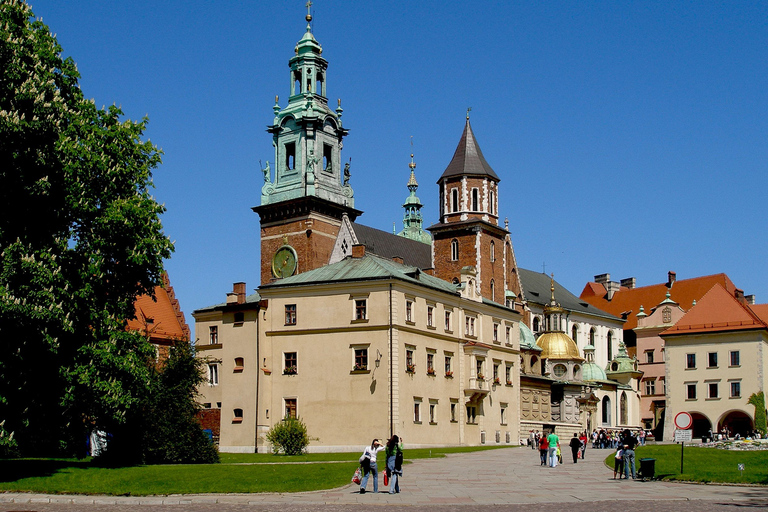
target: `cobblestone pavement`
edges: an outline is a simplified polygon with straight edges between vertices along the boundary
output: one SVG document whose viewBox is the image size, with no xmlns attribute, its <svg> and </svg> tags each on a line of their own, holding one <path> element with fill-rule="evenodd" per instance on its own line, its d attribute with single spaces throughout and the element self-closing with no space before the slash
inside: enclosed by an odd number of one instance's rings
<svg viewBox="0 0 768 512">
<path fill-rule="evenodd" d="M 406 466 L 401 494 L 375 493 L 358 494 L 357 486 L 349 485 L 335 490 L 288 494 L 208 495 L 182 495 L 143 497 L 76 496 L 11 493 L 0 494 L 0 510 L 17 511 L 104 511 L 117 512 L 139 510 L 143 512 L 175 510 L 194 511 L 280 511 L 291 510 L 356 511 L 362 508 L 379 508 L 396 511 L 441 510 L 466 512 L 487 510 L 536 512 L 552 509 L 552 504 L 567 507 L 567 512 L 618 510 L 636 512 L 679 512 L 683 506 L 686 511 L 757 510 L 768 511 L 768 487 L 705 485 L 639 480 L 612 480 L 612 472 L 601 462 L 609 451 L 588 449 L 586 459 L 576 464 L 568 462 L 555 468 L 539 466 L 538 452 L 525 448 L 515 448 L 453 455 L 438 459 L 420 459 Z"/>
</svg>

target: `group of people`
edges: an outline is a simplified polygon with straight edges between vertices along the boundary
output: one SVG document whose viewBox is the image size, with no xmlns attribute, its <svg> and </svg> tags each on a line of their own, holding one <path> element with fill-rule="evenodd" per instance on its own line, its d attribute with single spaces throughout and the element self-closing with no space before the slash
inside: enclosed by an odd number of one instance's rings
<svg viewBox="0 0 768 512">
<path fill-rule="evenodd" d="M 616 479 L 617 472 L 619 475 L 619 479 L 622 479 L 622 474 L 625 479 L 629 479 L 631 473 L 632 480 L 636 478 L 635 453 L 635 447 L 639 444 L 639 440 L 629 429 L 625 429 L 621 434 L 620 439 L 616 448 L 614 472 L 613 479 Z"/>
<path fill-rule="evenodd" d="M 562 456 L 559 436 L 557 436 L 553 429 L 548 435 L 546 432 L 541 433 L 538 430 L 529 432 L 529 443 L 534 450 L 538 448 L 540 456 L 540 465 L 552 467 L 556 467 L 558 463 L 562 464 Z M 577 463 L 579 458 L 584 459 L 587 442 L 587 431 L 580 433 L 574 433 L 568 444 L 574 463 Z"/>
<path fill-rule="evenodd" d="M 385 485 L 388 480 L 389 488 L 389 494 L 400 493 L 400 480 L 402 476 L 403 452 L 403 440 L 395 435 L 384 445 L 381 444 L 378 439 L 374 439 L 371 444 L 365 448 L 363 453 L 359 460 L 362 468 L 363 475 L 360 485 L 360 493 L 365 494 L 369 478 L 372 476 L 373 484 L 373 492 L 378 494 L 378 477 L 377 454 L 381 451 L 385 451 L 386 460 L 385 479 Z"/>
<path fill-rule="evenodd" d="M 593 446 L 593 448 L 608 449 L 616 449 L 621 445 L 621 441 L 627 429 L 623 431 L 608 429 L 606 430 L 602 429 L 600 430 L 594 429 L 591 435 Z M 646 439 L 646 431 L 640 428 L 633 436 L 635 437 L 639 445 L 644 446 Z"/>
</svg>

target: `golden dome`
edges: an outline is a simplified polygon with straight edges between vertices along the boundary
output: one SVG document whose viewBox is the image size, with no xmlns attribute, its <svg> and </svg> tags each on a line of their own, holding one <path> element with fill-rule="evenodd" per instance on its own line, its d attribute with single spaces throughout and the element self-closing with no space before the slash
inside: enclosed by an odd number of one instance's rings
<svg viewBox="0 0 768 512">
<path fill-rule="evenodd" d="M 576 344 L 571 337 L 561 331 L 550 331 L 543 334 L 539 337 L 536 343 L 542 349 L 541 358 L 567 360 L 583 360 Z"/>
</svg>

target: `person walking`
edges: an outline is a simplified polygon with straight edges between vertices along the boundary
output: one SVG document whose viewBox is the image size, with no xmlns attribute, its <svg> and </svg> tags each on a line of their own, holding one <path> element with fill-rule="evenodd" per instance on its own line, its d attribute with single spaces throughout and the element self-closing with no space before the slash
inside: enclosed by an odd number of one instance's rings
<svg viewBox="0 0 768 512">
<path fill-rule="evenodd" d="M 548 449 L 548 443 L 547 436 L 543 435 L 542 436 L 539 442 L 540 463 L 541 467 L 547 465 Z"/>
<path fill-rule="evenodd" d="M 578 436 L 578 433 L 574 433 L 569 443 L 571 450 L 574 464 L 577 463 L 578 456 L 581 449 L 582 443 Z"/>
<path fill-rule="evenodd" d="M 616 479 L 617 472 L 619 475 L 619 479 L 623 478 L 622 477 L 623 469 L 623 450 L 621 446 L 616 450 L 615 457 L 614 455 L 615 461 L 613 479 Z"/>
<path fill-rule="evenodd" d="M 373 478 L 373 492 L 378 494 L 377 457 L 377 453 L 385 449 L 378 439 L 374 439 L 370 447 L 366 447 L 361 458 L 361 462 L 364 471 L 364 475 L 360 485 L 360 494 L 364 494 L 366 491 L 367 483 L 370 475 L 372 474 Z"/>
<path fill-rule="evenodd" d="M 621 443 L 623 447 L 623 455 L 625 479 L 629 479 L 630 471 L 631 470 L 632 479 L 636 479 L 635 454 L 634 450 L 638 442 L 629 429 L 624 429 L 624 436 Z"/>
<path fill-rule="evenodd" d="M 389 494 L 400 493 L 399 481 L 402 474 L 403 450 L 403 442 L 397 435 L 393 435 L 391 439 L 387 442 L 385 454 L 386 456 L 386 469 L 389 480 Z"/>
<path fill-rule="evenodd" d="M 559 447 L 559 437 L 554 433 L 554 428 L 547 438 L 548 446 L 549 462 L 549 466 L 553 468 L 557 466 L 558 459 L 557 454 Z"/>
<path fill-rule="evenodd" d="M 585 458 L 585 454 L 588 442 L 587 432 L 585 430 L 580 437 L 579 435 L 579 438 L 582 444 L 581 449 L 580 455 L 582 460 Z"/>
</svg>

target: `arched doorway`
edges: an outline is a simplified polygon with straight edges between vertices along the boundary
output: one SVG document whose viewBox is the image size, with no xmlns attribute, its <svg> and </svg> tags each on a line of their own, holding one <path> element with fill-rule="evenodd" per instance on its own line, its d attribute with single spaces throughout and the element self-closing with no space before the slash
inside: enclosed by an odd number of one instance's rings
<svg viewBox="0 0 768 512">
<path fill-rule="evenodd" d="M 727 413 L 722 417 L 718 423 L 718 432 L 722 431 L 727 427 L 729 436 L 732 437 L 738 434 L 743 438 L 754 430 L 754 425 L 752 419 L 749 415 L 742 411 L 735 410 Z"/>
<path fill-rule="evenodd" d="M 611 426 L 611 404 L 609 396 L 604 396 L 601 403 L 601 418 L 603 426 Z"/>
<path fill-rule="evenodd" d="M 691 412 L 691 414 L 693 421 L 693 432 L 692 434 L 694 438 L 700 438 L 704 436 L 709 436 L 710 429 L 713 427 L 709 419 L 704 415 L 699 413 Z"/>
</svg>

